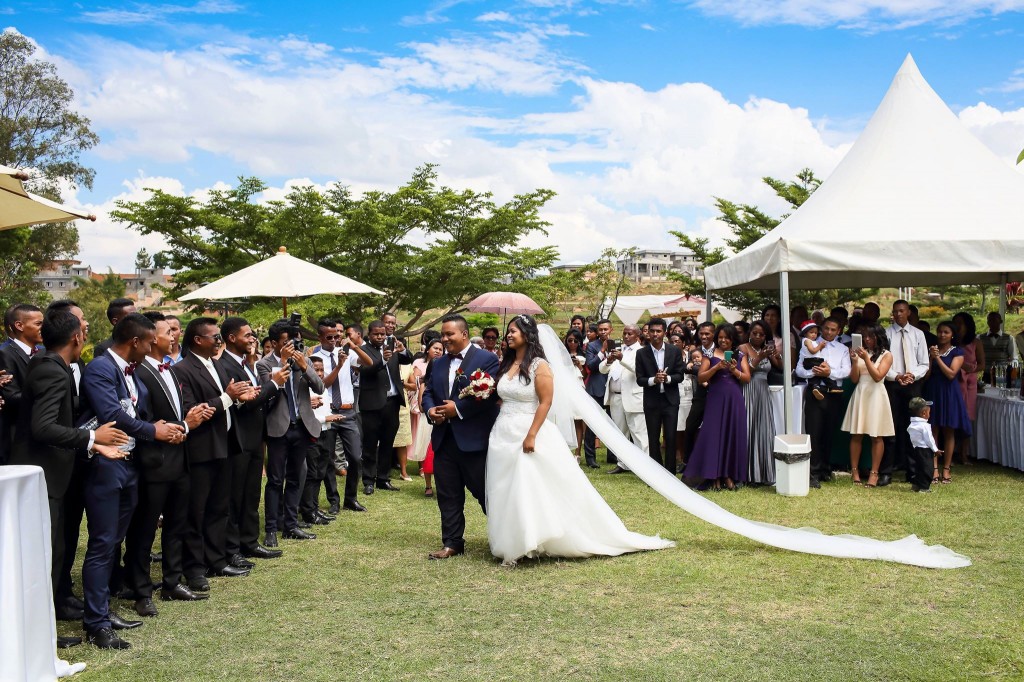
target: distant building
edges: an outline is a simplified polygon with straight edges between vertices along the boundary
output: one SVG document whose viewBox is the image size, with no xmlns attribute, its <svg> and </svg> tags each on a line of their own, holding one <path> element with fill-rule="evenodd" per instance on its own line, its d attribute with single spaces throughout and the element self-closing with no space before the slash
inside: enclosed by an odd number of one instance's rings
<svg viewBox="0 0 1024 682">
<path fill-rule="evenodd" d="M 70 297 L 70 293 L 77 285 L 77 278 L 84 279 L 89 279 L 92 275 L 91 267 L 76 260 L 61 260 L 52 262 L 40 269 L 33 279 L 56 300 Z"/>
<path fill-rule="evenodd" d="M 693 252 L 688 250 L 659 250 L 645 249 L 636 252 L 634 256 L 616 260 L 616 268 L 619 273 L 638 283 L 667 281 L 669 273 L 673 272 L 684 273 L 692 277 L 702 276 L 702 269 Z"/>
<path fill-rule="evenodd" d="M 51 262 L 32 278 L 55 299 L 71 298 L 73 290 L 78 286 L 78 279 L 103 280 L 108 274 L 94 272 L 91 267 L 76 260 L 63 260 Z M 147 307 L 162 305 L 164 293 L 155 285 L 168 286 L 172 278 L 164 273 L 163 268 L 152 268 L 138 269 L 132 274 L 116 274 L 124 281 L 126 289 L 126 297 L 138 301 L 140 306 Z"/>
</svg>

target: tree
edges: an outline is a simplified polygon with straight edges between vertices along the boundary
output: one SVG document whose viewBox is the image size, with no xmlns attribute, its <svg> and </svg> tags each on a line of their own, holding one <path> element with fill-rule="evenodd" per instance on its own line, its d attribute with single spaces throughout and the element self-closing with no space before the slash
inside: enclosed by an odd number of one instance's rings
<svg viewBox="0 0 1024 682">
<path fill-rule="evenodd" d="M 725 246 L 710 248 L 708 239 L 689 235 L 678 231 L 671 231 L 682 246 L 692 251 L 703 269 L 718 263 L 752 245 L 788 217 L 787 213 L 778 218 L 772 217 L 753 205 L 736 203 L 716 196 L 715 201 L 720 220 L 728 225 L 733 236 L 724 240 Z M 791 297 L 791 304 L 802 303 L 810 309 L 825 308 L 858 300 L 877 293 L 877 289 L 823 289 L 819 290 L 793 290 Z M 796 211 L 822 183 L 809 168 L 798 172 L 794 181 L 784 181 L 765 176 L 762 180 Z M 748 316 L 758 316 L 766 305 L 778 302 L 778 290 L 717 291 L 713 296 L 727 307 L 739 310 Z M 704 296 L 706 289 L 703 276 L 694 278 L 684 273 L 671 273 L 670 277 L 681 284 L 684 292 Z"/>
<path fill-rule="evenodd" d="M 145 248 L 143 246 L 137 253 L 135 261 L 135 267 L 137 271 L 140 271 L 148 269 L 152 267 L 153 260 L 150 256 Z"/>
<path fill-rule="evenodd" d="M 86 360 L 91 359 L 92 346 L 101 341 L 109 338 L 112 328 L 106 316 L 106 309 L 111 300 L 125 296 L 126 283 L 110 269 L 107 274 L 99 279 L 76 278 L 76 286 L 68 295 L 81 307 L 89 325 L 89 343 L 87 347 Z"/>
<path fill-rule="evenodd" d="M 91 187 L 95 171 L 80 163 L 80 154 L 98 143 L 98 137 L 89 129 L 90 121 L 72 110 L 74 91 L 57 75 L 55 64 L 34 58 L 36 49 L 32 42 L 12 29 L 0 33 L 0 164 L 18 168 L 30 173 L 29 189 L 54 200 L 60 200 L 59 182 Z M 5 308 L 13 302 L 44 302 L 48 297 L 32 279 L 41 267 L 52 261 L 74 257 L 78 250 L 78 233 L 73 223 L 55 223 L 32 228 L 26 227 L 0 232 L 0 306 Z"/>
<path fill-rule="evenodd" d="M 236 188 L 212 191 L 206 202 L 153 190 L 145 202 L 120 202 L 111 217 L 145 234 L 162 234 L 170 248 L 158 257 L 177 272 L 170 296 L 179 296 L 191 286 L 209 282 L 268 257 L 284 244 L 291 254 L 385 291 L 386 296 L 348 296 L 340 301 L 345 319 L 363 320 L 387 311 L 402 310 L 409 314 L 399 331 L 410 334 L 437 323 L 444 314 L 460 311 L 476 295 L 494 289 L 518 291 L 536 287 L 531 278 L 554 262 L 558 254 L 554 247 L 527 247 L 522 243 L 533 234 L 546 234 L 547 223 L 540 218 L 539 211 L 555 194 L 540 188 L 499 205 L 490 194 L 438 186 L 435 165 L 418 167 L 408 182 L 394 191 L 371 190 L 356 198 L 347 187 L 335 186 L 323 192 L 309 186 L 295 188 L 281 201 L 259 202 L 259 196 L 267 186 L 257 178 L 240 178 Z"/>
</svg>

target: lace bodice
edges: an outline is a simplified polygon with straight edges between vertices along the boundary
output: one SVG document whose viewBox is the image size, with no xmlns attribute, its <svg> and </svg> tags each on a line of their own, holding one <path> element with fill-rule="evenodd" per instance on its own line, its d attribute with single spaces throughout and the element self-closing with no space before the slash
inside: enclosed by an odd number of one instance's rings
<svg viewBox="0 0 1024 682">
<path fill-rule="evenodd" d="M 539 404 L 535 385 L 536 373 L 539 366 L 547 361 L 535 357 L 528 371 L 531 380 L 530 384 L 524 384 L 518 375 L 512 378 L 504 374 L 499 378 L 497 388 L 498 395 L 502 400 L 502 413 L 535 413 Z"/>
</svg>

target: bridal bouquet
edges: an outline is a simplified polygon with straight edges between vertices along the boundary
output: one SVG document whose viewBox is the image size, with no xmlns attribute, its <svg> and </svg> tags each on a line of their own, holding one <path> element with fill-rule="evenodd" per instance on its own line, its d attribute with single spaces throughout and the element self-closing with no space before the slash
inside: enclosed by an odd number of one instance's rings
<svg viewBox="0 0 1024 682">
<path fill-rule="evenodd" d="M 472 398 L 478 401 L 486 400 L 494 393 L 496 385 L 495 381 L 489 374 L 478 369 L 467 376 L 469 384 L 459 392 L 459 398 L 463 399 L 468 398 Z"/>
</svg>

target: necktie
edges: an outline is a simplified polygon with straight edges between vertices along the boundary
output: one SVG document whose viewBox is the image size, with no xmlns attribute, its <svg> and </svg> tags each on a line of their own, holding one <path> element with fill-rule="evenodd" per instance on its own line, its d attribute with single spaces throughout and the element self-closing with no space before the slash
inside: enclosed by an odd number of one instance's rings
<svg viewBox="0 0 1024 682">
<path fill-rule="evenodd" d="M 293 421 L 297 421 L 298 417 L 298 411 L 294 391 L 294 383 L 290 374 L 286 386 L 286 396 L 289 407 L 291 419 Z"/>
<path fill-rule="evenodd" d="M 909 373 L 910 371 L 909 358 L 911 357 L 911 353 L 909 340 L 909 336 L 906 329 L 901 329 L 901 346 L 903 357 L 903 363 L 904 373 Z"/>
<path fill-rule="evenodd" d="M 339 409 L 341 404 L 340 391 L 340 379 L 336 379 L 331 388 L 331 396 L 332 408 Z M 331 352 L 330 356 L 331 366 L 332 373 L 336 366 L 336 362 L 334 352 Z"/>
<path fill-rule="evenodd" d="M 33 347 L 30 353 L 30 357 L 35 355 L 36 354 L 40 351 L 40 349 L 36 347 Z"/>
</svg>

